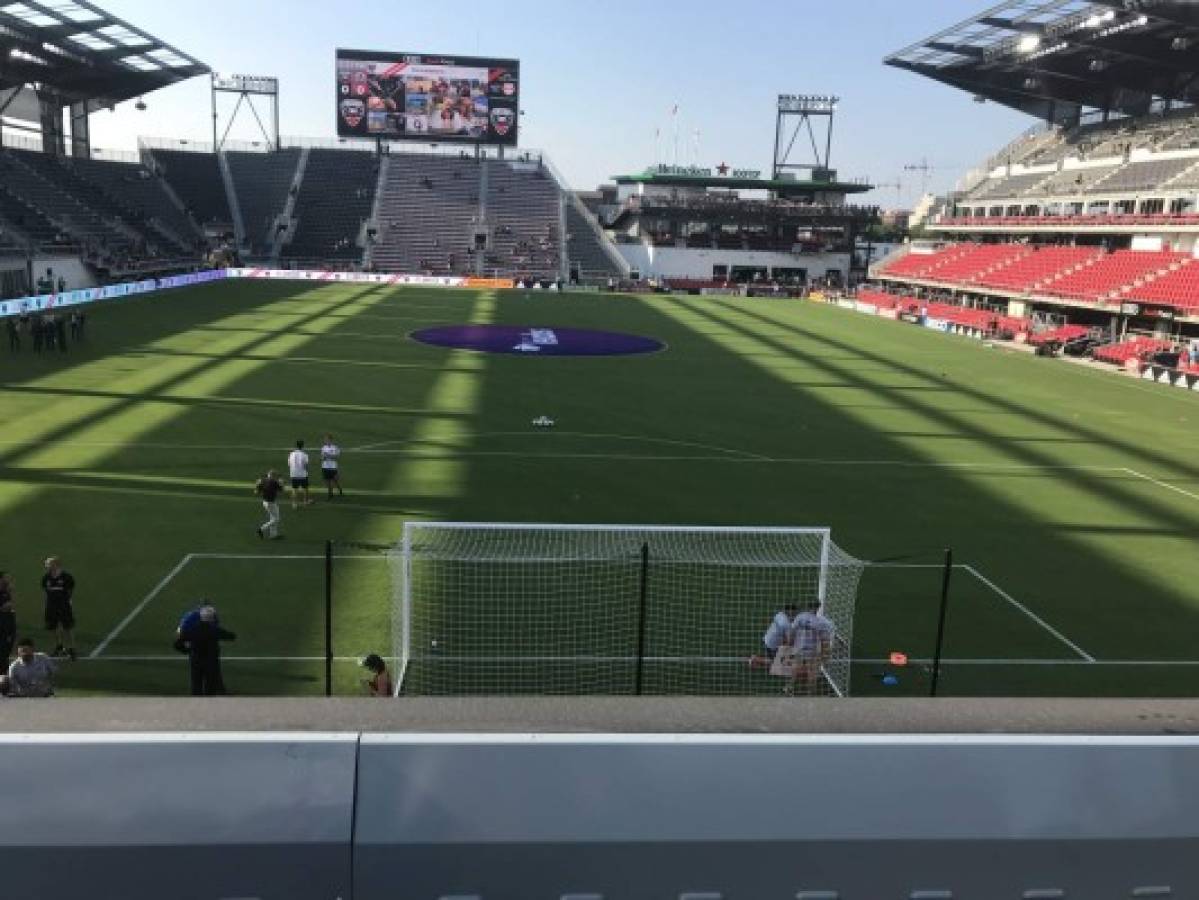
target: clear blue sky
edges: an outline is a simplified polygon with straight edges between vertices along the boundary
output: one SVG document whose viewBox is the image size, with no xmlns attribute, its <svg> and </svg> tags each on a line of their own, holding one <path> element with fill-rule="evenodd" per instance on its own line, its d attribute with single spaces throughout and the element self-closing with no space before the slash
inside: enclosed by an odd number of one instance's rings
<svg viewBox="0 0 1199 900">
<path fill-rule="evenodd" d="M 331 138 L 334 127 L 333 59 L 335 47 L 509 56 L 522 59 L 523 147 L 545 149 L 575 187 L 592 188 L 610 176 L 640 170 L 653 161 L 655 127 L 670 135 L 670 107 L 679 104 L 680 162 L 694 162 L 693 132 L 700 130 L 699 164 L 768 168 L 774 129 L 773 105 L 777 93 L 835 93 L 843 98 L 834 139 L 833 164 L 844 176 L 867 177 L 878 183 L 907 181 L 906 204 L 920 191 L 920 177 L 901 170 L 924 159 L 939 168 L 929 186 L 944 189 L 1033 121 L 1001 106 L 975 104 L 966 94 L 882 65 L 883 56 L 983 9 L 987 0 L 845 0 L 830 4 L 796 0 L 741 0 L 737 2 L 657 0 L 525 0 L 463 5 L 389 0 L 284 0 L 209 0 L 200 6 L 163 0 L 99 0 L 100 5 L 224 72 L 271 75 L 281 78 L 283 135 Z M 196 79 L 148 97 L 149 110 L 138 114 L 129 103 L 93 118 L 93 145 L 108 149 L 133 149 L 137 135 L 212 138 L 207 81 Z M 896 205 L 895 189 L 877 191 L 875 202 Z M 233 137 L 252 138 L 251 129 L 237 128 Z M 663 154 L 672 155 L 671 140 L 663 139 Z"/>
</svg>

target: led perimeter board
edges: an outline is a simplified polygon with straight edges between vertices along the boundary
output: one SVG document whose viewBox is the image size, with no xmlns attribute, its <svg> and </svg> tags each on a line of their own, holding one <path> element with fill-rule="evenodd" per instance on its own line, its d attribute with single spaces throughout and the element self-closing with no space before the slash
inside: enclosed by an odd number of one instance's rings
<svg viewBox="0 0 1199 900">
<path fill-rule="evenodd" d="M 347 50 L 338 50 L 336 59 L 337 103 L 337 128 L 339 137 L 430 142 L 452 142 L 516 146 L 518 142 L 519 97 L 519 61 L 487 58 Z"/>
</svg>

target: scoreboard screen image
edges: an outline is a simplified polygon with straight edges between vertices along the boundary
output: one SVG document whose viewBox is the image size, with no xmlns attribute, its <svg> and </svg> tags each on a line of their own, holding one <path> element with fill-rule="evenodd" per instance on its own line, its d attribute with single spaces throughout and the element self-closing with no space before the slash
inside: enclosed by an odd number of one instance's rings
<svg viewBox="0 0 1199 900">
<path fill-rule="evenodd" d="M 519 61 L 483 58 L 345 50 L 338 50 L 336 59 L 337 97 L 337 130 L 339 137 L 375 139 L 517 145 L 519 114 Z"/>
</svg>

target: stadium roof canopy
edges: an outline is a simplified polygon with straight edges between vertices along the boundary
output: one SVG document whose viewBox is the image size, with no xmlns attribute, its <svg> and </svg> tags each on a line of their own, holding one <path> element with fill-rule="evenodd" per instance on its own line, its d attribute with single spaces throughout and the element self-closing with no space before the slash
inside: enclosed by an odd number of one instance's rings
<svg viewBox="0 0 1199 900">
<path fill-rule="evenodd" d="M 83 102 L 94 108 L 144 95 L 156 89 L 211 71 L 206 65 L 136 27 L 106 13 L 86 0 L 0 0 L 0 89 L 6 90 L 32 84 L 71 103 Z"/>
<path fill-rule="evenodd" d="M 1185 104 L 1199 103 L 1199 3 L 1182 0 L 1006 0 L 981 14 L 885 58 L 887 63 L 968 91 L 981 100 L 992 100 L 1052 122 L 1071 123 L 1087 111 L 1103 111 L 1135 116 L 1146 114 L 1162 103 Z"/>
</svg>

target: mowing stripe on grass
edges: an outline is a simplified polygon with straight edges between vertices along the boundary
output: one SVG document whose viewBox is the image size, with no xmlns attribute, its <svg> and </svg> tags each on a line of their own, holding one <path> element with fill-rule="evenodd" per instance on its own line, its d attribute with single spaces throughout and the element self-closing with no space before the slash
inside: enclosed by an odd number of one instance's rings
<svg viewBox="0 0 1199 900">
<path fill-rule="evenodd" d="M 120 623 L 95 647 L 88 657 L 94 659 L 100 657 L 104 651 L 124 630 L 170 583 L 189 563 L 193 559 L 193 555 L 188 554 L 172 569 Z"/>
<path fill-rule="evenodd" d="M 1045 629 L 1049 633 L 1062 643 L 1068 647 L 1087 663 L 1095 663 L 1096 659 L 1027 607 L 1008 594 L 971 566 L 966 565 L 965 569 L 977 579 L 1009 603 Z"/>
</svg>

